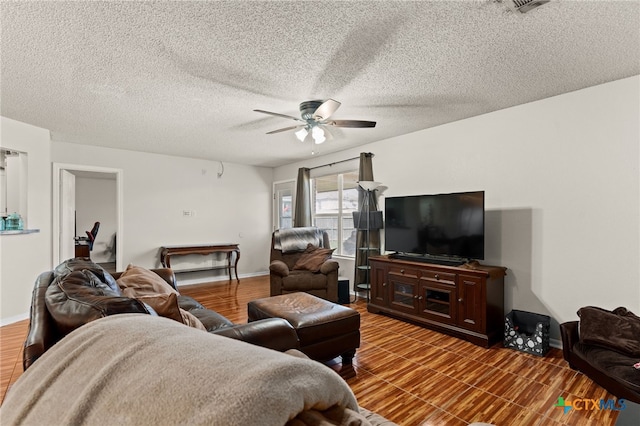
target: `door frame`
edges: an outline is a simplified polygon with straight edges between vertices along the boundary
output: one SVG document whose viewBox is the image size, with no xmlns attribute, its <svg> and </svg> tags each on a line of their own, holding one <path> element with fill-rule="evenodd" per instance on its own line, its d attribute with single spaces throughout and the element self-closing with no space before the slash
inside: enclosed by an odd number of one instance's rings
<svg viewBox="0 0 640 426">
<path fill-rule="evenodd" d="M 64 259 L 60 260 L 60 248 L 61 212 L 61 196 L 60 185 L 61 183 L 60 174 L 63 169 L 72 173 L 78 171 L 109 174 L 110 175 L 115 175 L 116 183 L 116 219 L 117 223 L 116 254 L 116 270 L 123 270 L 123 243 L 124 239 L 123 228 L 123 170 L 119 169 L 95 166 L 71 164 L 59 163 L 53 163 L 53 193 L 52 200 L 53 204 L 52 215 L 52 232 L 53 236 L 52 259 L 52 265 L 59 265 Z"/>
<path fill-rule="evenodd" d="M 60 204 L 59 208 L 60 214 L 60 229 L 58 233 L 60 240 L 58 245 L 60 252 L 59 259 L 66 259 L 75 257 L 75 248 L 74 239 L 77 235 L 76 212 L 76 175 L 69 171 L 61 169 L 59 175 L 61 180 L 58 186 L 60 189 Z M 70 239 L 70 233 L 72 236 Z"/>
<path fill-rule="evenodd" d="M 291 186 L 292 198 L 292 209 L 294 205 L 295 207 L 296 191 L 295 179 L 287 179 L 289 180 L 274 181 L 272 185 L 272 230 L 274 231 L 279 228 L 280 206 L 279 204 L 278 191 L 277 187 L 282 185 Z"/>
</svg>

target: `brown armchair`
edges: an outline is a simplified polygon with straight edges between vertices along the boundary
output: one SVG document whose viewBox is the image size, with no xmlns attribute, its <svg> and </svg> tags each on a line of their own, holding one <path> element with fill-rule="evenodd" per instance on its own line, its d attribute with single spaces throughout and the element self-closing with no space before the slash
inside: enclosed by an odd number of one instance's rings
<svg viewBox="0 0 640 426">
<path fill-rule="evenodd" d="M 337 261 L 330 259 L 326 260 L 320 267 L 318 272 L 301 269 L 294 269 L 295 264 L 305 254 L 305 250 L 290 252 L 285 252 L 275 247 L 275 233 L 272 234 L 270 264 L 270 296 L 299 292 L 305 292 L 335 303 L 338 303 L 338 271 L 339 265 Z M 329 238 L 327 232 L 322 232 L 321 248 L 330 248 Z"/>
</svg>

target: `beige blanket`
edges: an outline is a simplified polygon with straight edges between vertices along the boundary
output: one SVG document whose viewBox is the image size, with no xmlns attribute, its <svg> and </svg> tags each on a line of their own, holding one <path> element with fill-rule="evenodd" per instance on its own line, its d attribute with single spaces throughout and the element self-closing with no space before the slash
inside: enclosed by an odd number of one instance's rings
<svg viewBox="0 0 640 426">
<path fill-rule="evenodd" d="M 23 424 L 50 425 L 146 425 L 283 425 L 289 422 L 296 425 L 323 424 L 365 425 L 370 424 L 359 412 L 354 395 L 345 382 L 331 369 L 314 361 L 292 356 L 188 327 L 170 319 L 138 314 L 124 314 L 107 317 L 90 323 L 74 331 L 58 343 L 29 368 L 10 389 L 0 410 L 3 425 Z"/>
</svg>

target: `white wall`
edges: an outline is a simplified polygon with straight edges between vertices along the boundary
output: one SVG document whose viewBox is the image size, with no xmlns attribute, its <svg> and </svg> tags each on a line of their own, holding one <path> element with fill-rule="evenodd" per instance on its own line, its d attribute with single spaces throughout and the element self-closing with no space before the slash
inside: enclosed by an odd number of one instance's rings
<svg viewBox="0 0 640 426">
<path fill-rule="evenodd" d="M 76 235 L 86 237 L 86 232 L 92 229 L 96 221 L 101 222 L 91 253 L 91 259 L 95 262 L 116 262 L 115 239 L 117 228 L 117 206 L 114 202 L 117 198 L 117 179 L 78 177 L 76 179 Z"/>
<path fill-rule="evenodd" d="M 0 146 L 26 152 L 28 156 L 27 185 L 27 224 L 30 229 L 40 229 L 39 233 L 20 235 L 0 235 L 0 324 L 4 325 L 28 317 L 32 289 L 38 274 L 51 268 L 51 183 L 50 138 L 49 131 L 0 116 Z"/>
<path fill-rule="evenodd" d="M 218 179 L 217 174 L 222 169 L 219 162 L 161 155 L 57 142 L 52 143 L 52 158 L 53 162 L 107 167 L 123 170 L 124 206 L 124 235 L 118 235 L 118 239 L 122 238 L 124 265 L 131 263 L 149 268 L 159 266 L 159 250 L 162 245 L 234 242 L 240 244 L 241 256 L 238 266 L 239 273 L 244 276 L 265 273 L 268 269 L 268 264 L 271 222 L 271 193 L 272 169 L 225 163 L 223 176 Z M 171 265 L 175 268 L 210 262 L 207 258 L 196 256 L 189 259 L 174 258 Z M 195 211 L 195 217 L 183 217 L 183 210 Z M 200 274 L 203 279 L 212 277 L 212 273 Z"/>
<path fill-rule="evenodd" d="M 507 312 L 513 308 L 548 314 L 553 317 L 552 337 L 559 338 L 557 323 L 577 319 L 576 312 L 582 306 L 595 305 L 611 309 L 623 305 L 636 313 L 640 313 L 640 185 L 639 162 L 640 128 L 640 76 L 630 78 L 519 106 L 360 147 L 339 153 L 274 169 L 274 180 L 295 177 L 297 168 L 303 166 L 310 167 L 356 156 L 361 152 L 373 152 L 374 178 L 388 187 L 385 196 L 479 190 L 486 190 L 486 263 L 509 267 L 506 281 L 505 308 Z"/>
</svg>

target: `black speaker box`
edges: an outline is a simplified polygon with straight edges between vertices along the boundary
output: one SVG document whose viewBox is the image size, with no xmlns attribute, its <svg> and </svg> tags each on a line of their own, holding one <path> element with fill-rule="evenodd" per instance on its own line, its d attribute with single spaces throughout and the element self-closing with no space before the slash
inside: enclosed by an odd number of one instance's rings
<svg viewBox="0 0 640 426">
<path fill-rule="evenodd" d="M 338 282 L 338 304 L 350 304 L 349 285 L 349 280 L 345 278 L 339 277 Z"/>
</svg>

